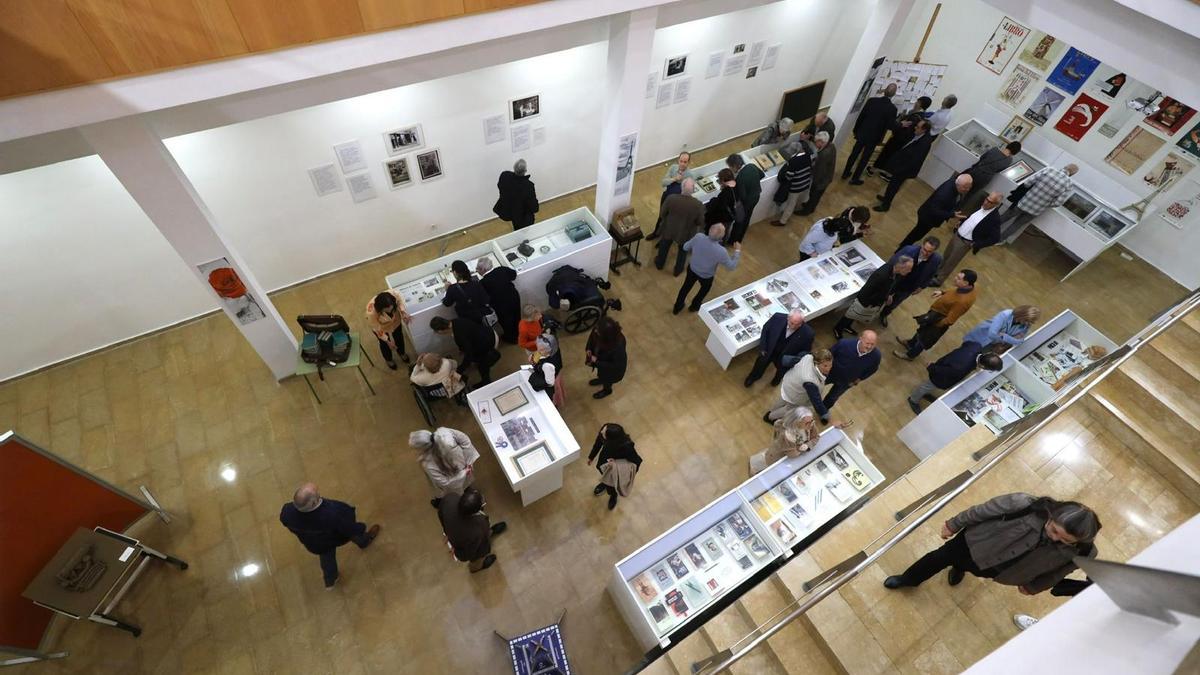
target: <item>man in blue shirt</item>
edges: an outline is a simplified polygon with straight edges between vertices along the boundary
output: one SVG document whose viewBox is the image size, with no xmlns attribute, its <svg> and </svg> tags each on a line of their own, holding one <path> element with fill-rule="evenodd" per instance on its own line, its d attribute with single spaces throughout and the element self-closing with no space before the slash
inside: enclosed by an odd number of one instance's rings
<svg viewBox="0 0 1200 675">
<path fill-rule="evenodd" d="M 674 315 L 681 312 L 688 294 L 698 281 L 700 288 L 689 307 L 689 311 L 694 312 L 698 311 L 712 285 L 718 266 L 724 266 L 731 270 L 735 269 L 740 259 L 741 243 L 733 243 L 734 254 L 730 255 L 720 242 L 725 234 L 725 225 L 716 222 L 709 228 L 708 233 L 698 233 L 683 245 L 683 249 L 691 253 L 685 280 L 677 296 L 673 311 Z"/>
<path fill-rule="evenodd" d="M 830 410 L 843 393 L 853 386 L 870 377 L 877 371 L 881 361 L 881 355 L 877 347 L 877 334 L 872 330 L 865 330 L 856 338 L 844 338 L 837 341 L 831 350 L 833 357 L 833 367 L 826 379 L 832 386 L 823 399 L 823 405 Z"/>
<path fill-rule="evenodd" d="M 355 507 L 340 501 L 322 498 L 315 483 L 306 483 L 297 489 L 291 502 L 281 507 L 280 522 L 291 531 L 310 552 L 319 556 L 326 589 L 332 589 L 339 576 L 335 549 L 351 541 L 363 549 L 367 548 L 376 537 L 380 529 L 379 525 L 373 525 L 368 529 L 364 523 L 356 521 Z"/>
<path fill-rule="evenodd" d="M 1022 343 L 1029 330 L 1040 318 L 1040 309 L 1030 305 L 1023 305 L 1012 309 L 1001 311 L 990 319 L 977 325 L 964 336 L 963 342 L 977 342 L 984 348 L 994 344 L 1001 343 L 1005 345 L 1004 350 Z"/>
</svg>

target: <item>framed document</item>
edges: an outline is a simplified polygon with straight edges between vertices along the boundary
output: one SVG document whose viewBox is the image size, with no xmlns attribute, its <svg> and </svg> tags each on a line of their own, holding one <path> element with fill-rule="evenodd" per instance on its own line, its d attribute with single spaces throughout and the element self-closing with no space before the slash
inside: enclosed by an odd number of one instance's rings
<svg viewBox="0 0 1200 675">
<path fill-rule="evenodd" d="M 515 387 L 493 398 L 493 402 L 501 416 L 503 416 L 528 404 L 528 400 L 520 387 Z"/>
<path fill-rule="evenodd" d="M 519 473 L 523 478 L 552 463 L 555 459 L 544 440 L 514 456 L 514 462 Z"/>
</svg>

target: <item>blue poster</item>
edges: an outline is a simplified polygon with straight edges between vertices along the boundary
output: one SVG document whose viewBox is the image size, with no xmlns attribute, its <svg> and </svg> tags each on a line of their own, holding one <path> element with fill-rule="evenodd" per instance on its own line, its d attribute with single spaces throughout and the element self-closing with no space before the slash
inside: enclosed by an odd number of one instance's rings
<svg viewBox="0 0 1200 675">
<path fill-rule="evenodd" d="M 1089 76 L 1093 73 L 1099 64 L 1098 60 L 1072 47 L 1067 52 L 1048 77 L 1047 82 L 1071 94 L 1077 93 Z"/>
</svg>

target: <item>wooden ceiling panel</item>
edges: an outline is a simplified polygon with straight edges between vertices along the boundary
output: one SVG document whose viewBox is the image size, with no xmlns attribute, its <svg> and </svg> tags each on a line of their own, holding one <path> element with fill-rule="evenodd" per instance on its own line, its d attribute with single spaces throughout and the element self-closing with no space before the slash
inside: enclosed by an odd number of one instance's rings
<svg viewBox="0 0 1200 675">
<path fill-rule="evenodd" d="M 464 0 L 429 0 L 400 2 L 396 0 L 358 0 L 365 29 L 369 31 L 390 29 L 413 24 L 456 17 L 464 13 Z"/>
<path fill-rule="evenodd" d="M 65 0 L 0 0 L 0 87 L 0 97 L 66 86 L 113 76 Z"/>
<path fill-rule="evenodd" d="M 251 51 L 263 51 L 360 33 L 365 31 L 357 0 L 226 0 L 241 30 L 243 38 Z"/>
</svg>

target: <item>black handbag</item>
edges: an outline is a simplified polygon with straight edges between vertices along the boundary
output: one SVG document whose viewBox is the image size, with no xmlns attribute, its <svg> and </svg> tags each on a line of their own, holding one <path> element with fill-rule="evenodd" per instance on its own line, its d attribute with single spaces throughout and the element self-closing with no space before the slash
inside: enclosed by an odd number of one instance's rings
<svg viewBox="0 0 1200 675">
<path fill-rule="evenodd" d="M 1029 184 L 1024 184 L 1015 188 L 1007 197 L 1007 201 L 1015 205 L 1017 203 L 1023 198 L 1030 188 Z"/>
</svg>

